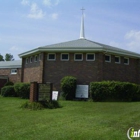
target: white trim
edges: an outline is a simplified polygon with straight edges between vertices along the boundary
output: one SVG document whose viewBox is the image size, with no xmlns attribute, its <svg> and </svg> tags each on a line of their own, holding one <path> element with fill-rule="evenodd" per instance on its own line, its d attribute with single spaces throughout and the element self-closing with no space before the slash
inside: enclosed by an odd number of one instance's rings
<svg viewBox="0 0 140 140">
<path fill-rule="evenodd" d="M 121 59 L 120 56 L 114 56 L 118 58 L 119 58 L 119 62 L 115 62 L 116 64 L 120 64 L 121 63 Z"/>
<path fill-rule="evenodd" d="M 34 62 L 33 61 L 33 57 L 31 55 L 30 59 L 30 63 Z"/>
<path fill-rule="evenodd" d="M 61 57 L 60 60 L 63 61 L 69 61 L 69 53 L 61 53 Z M 64 54 L 64 55 L 68 55 L 68 59 L 62 59 L 62 55 Z"/>
<path fill-rule="evenodd" d="M 128 60 L 128 63 L 126 63 L 124 62 L 125 65 L 129 65 L 129 58 L 127 57 L 125 57 L 123 58 Z"/>
<path fill-rule="evenodd" d="M 11 73 L 12 75 L 17 74 L 17 69 L 11 69 Z M 16 72 L 15 73 L 15 71 L 16 71 Z"/>
<path fill-rule="evenodd" d="M 86 61 L 95 61 L 95 53 L 86 53 Z M 87 55 L 94 55 L 94 59 L 93 60 L 89 60 L 87 59 Z"/>
<path fill-rule="evenodd" d="M 38 60 L 38 55 L 35 55 L 34 58 L 34 62 L 37 62 Z M 37 58 L 37 59 L 36 60 L 36 58 Z"/>
<path fill-rule="evenodd" d="M 75 53 L 74 56 L 74 61 L 83 61 L 83 53 Z M 77 54 L 81 54 L 82 58 L 82 59 L 79 60 L 75 59 L 76 55 L 79 55 Z"/>
<path fill-rule="evenodd" d="M 54 53 L 48 53 L 47 56 L 47 60 L 50 61 L 55 61 L 56 59 L 56 54 Z M 53 59 L 49 59 L 49 55 L 52 55 L 53 54 L 55 58 Z"/>
<path fill-rule="evenodd" d="M 109 61 L 105 59 L 105 62 L 109 62 L 110 64 L 111 60 L 111 55 L 105 54 L 105 57 L 108 56 L 110 57 L 110 60 Z"/>
</svg>

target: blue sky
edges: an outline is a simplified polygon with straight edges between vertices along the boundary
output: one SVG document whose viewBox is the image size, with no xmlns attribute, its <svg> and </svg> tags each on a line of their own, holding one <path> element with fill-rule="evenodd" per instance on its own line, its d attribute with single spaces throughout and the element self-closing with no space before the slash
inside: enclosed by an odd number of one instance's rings
<svg viewBox="0 0 140 140">
<path fill-rule="evenodd" d="M 85 37 L 90 40 L 117 47 L 135 52 L 140 53 L 140 0 L 0 0 L 0 50 L 0 54 L 4 55 L 7 53 L 11 53 L 17 61 L 19 59 L 18 54 L 35 48 L 39 46 L 42 46 L 57 43 L 78 39 L 80 34 L 81 14 L 80 8 L 85 7 Z"/>
</svg>

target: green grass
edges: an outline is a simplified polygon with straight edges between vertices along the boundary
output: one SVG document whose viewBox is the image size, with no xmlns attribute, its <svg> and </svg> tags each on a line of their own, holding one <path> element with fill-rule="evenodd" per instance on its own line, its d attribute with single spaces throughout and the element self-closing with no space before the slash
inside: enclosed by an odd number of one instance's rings
<svg viewBox="0 0 140 140">
<path fill-rule="evenodd" d="M 140 129 L 140 110 L 139 112 L 140 102 L 127 103 L 117 102 L 118 103 L 106 102 L 95 102 L 73 101 L 60 101 L 60 104 L 64 107 L 56 109 L 46 109 L 42 110 L 34 111 L 29 110 L 20 108 L 21 104 L 27 101 L 22 99 L 16 98 L 8 98 L 0 97 L 0 140 L 128 140 L 126 135 L 128 128 L 133 127 L 137 130 Z"/>
</svg>

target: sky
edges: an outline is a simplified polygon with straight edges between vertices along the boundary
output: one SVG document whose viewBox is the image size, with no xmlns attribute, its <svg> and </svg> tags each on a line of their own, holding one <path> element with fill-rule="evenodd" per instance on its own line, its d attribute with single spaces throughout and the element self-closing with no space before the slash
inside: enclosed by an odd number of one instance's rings
<svg viewBox="0 0 140 140">
<path fill-rule="evenodd" d="M 85 38 L 90 40 L 112 46 L 117 47 L 138 53 L 140 53 L 140 0 L 0 0 L 0 54 L 4 56 L 7 52 L 14 56 L 15 60 L 19 60 L 18 54 L 37 48 L 37 47 L 79 39 L 80 35 L 81 16 L 82 16 L 81 8 L 84 7 L 85 11 L 84 10 L 85 33 Z"/>
</svg>

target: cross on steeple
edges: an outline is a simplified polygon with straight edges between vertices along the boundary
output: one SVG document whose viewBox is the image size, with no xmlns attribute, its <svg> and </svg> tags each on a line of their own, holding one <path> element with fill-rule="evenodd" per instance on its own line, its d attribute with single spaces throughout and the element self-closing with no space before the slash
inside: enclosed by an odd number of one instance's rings
<svg viewBox="0 0 140 140">
<path fill-rule="evenodd" d="M 83 11 L 86 9 L 82 8 L 81 11 L 82 9 L 82 13 L 81 26 L 80 35 L 80 39 L 85 39 L 84 26 L 84 16 Z"/>
</svg>

